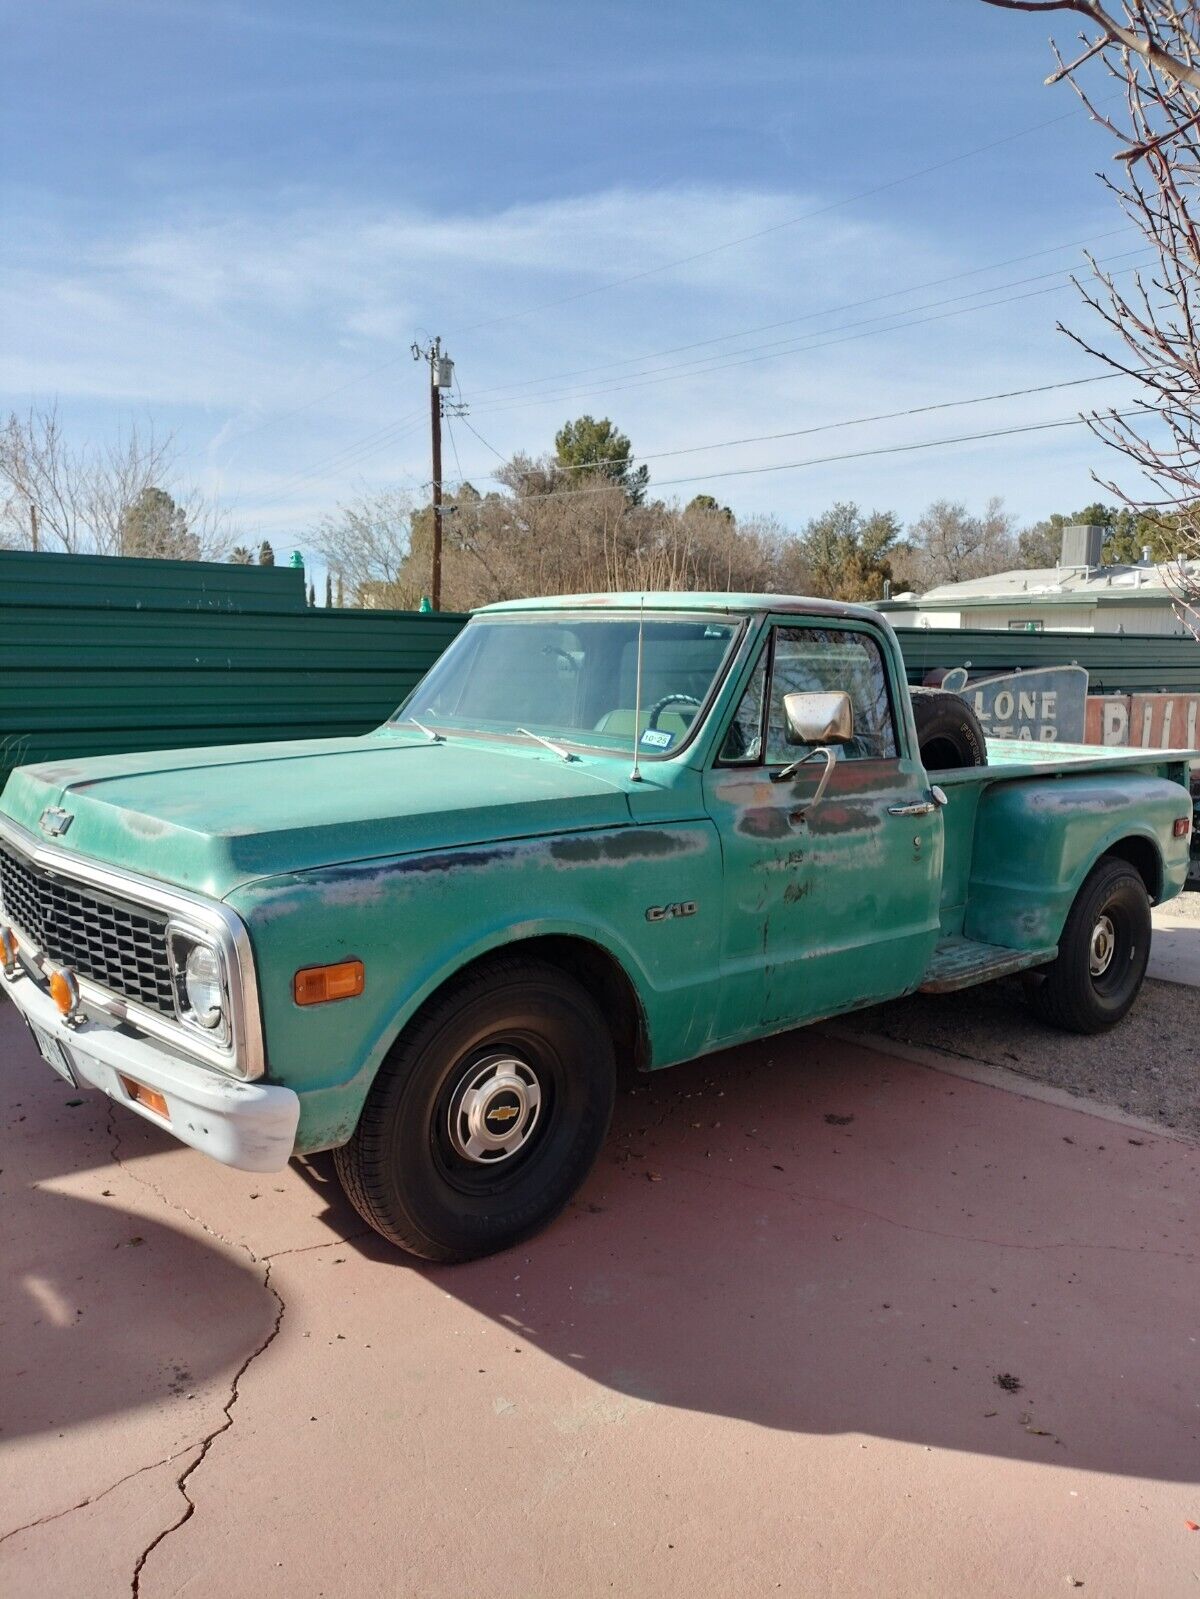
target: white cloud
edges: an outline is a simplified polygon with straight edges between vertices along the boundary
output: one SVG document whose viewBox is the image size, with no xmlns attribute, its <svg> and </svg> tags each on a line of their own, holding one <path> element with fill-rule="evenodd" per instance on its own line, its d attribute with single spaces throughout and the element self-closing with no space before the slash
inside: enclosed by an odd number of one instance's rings
<svg viewBox="0 0 1200 1599">
<path fill-rule="evenodd" d="M 821 209 L 821 196 L 689 187 L 658 192 L 624 189 L 475 213 L 437 214 L 401 207 L 354 208 L 310 197 L 270 206 L 193 210 L 100 238 L 40 227 L 21 261 L 0 272 L 0 309 L 8 332 L 0 358 L 0 385 L 14 403 L 57 395 L 92 429 L 150 411 L 178 430 L 195 463 L 265 525 L 300 525 L 358 484 L 428 476 L 420 419 L 425 390 L 406 348 L 414 335 L 445 332 L 479 431 L 500 451 L 546 448 L 563 417 L 587 409 L 613 415 L 646 453 L 782 430 L 1088 373 L 1089 367 L 1052 331 L 1056 313 L 1073 306 L 1069 293 L 917 325 L 854 325 L 969 290 L 1070 262 L 1071 255 L 833 314 L 831 309 L 952 274 L 1023 248 L 1015 239 L 974 257 L 855 209 L 790 220 Z M 1082 434 L 1045 433 L 1023 441 L 713 481 L 713 490 L 742 510 L 773 509 L 797 520 L 837 495 L 914 510 L 936 492 L 974 497 L 1001 491 L 1028 514 L 1089 495 L 1086 466 L 1101 456 Z M 656 479 L 799 459 L 1067 414 L 1093 391 L 1081 391 L 651 463 Z M 653 352 L 815 311 L 811 320 L 705 349 L 658 356 Z M 490 469 L 490 454 L 462 426 L 454 430 L 464 470 Z M 557 374 L 628 360 L 611 371 L 566 379 Z M 789 353 L 739 351 L 790 339 Z M 408 431 L 386 429 L 414 411 Z M 655 371 L 707 360 L 689 372 Z M 597 293 L 611 278 L 637 278 Z"/>
</svg>

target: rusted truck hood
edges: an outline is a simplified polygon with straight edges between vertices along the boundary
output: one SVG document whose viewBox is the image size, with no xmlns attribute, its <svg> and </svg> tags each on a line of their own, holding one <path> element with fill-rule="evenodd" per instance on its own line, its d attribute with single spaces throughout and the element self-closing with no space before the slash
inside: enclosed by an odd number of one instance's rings
<svg viewBox="0 0 1200 1599">
<path fill-rule="evenodd" d="M 621 824 L 630 820 L 627 796 L 602 759 L 566 761 L 544 749 L 450 741 L 436 745 L 382 731 L 359 738 L 300 741 L 106 757 L 21 768 L 10 777 L 0 810 L 47 844 L 48 810 L 60 810 L 71 819 L 55 842 L 68 857 L 79 855 L 218 897 L 256 877 L 393 854 Z"/>
</svg>

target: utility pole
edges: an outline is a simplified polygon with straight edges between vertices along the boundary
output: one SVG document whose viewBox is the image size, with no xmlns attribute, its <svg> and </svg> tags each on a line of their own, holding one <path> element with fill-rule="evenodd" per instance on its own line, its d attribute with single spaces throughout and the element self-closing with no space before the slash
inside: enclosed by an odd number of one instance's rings
<svg viewBox="0 0 1200 1599">
<path fill-rule="evenodd" d="M 443 528 L 441 431 L 442 412 L 442 391 L 451 387 L 453 380 L 453 361 L 442 352 L 440 335 L 424 350 L 415 342 L 412 347 L 413 359 L 428 361 L 430 368 L 433 541 L 431 581 L 431 602 L 433 611 L 440 611 Z"/>
<path fill-rule="evenodd" d="M 36 504 L 31 501 L 29 507 L 30 514 L 31 548 L 35 553 L 39 550 L 39 532 L 38 513 Z"/>
</svg>

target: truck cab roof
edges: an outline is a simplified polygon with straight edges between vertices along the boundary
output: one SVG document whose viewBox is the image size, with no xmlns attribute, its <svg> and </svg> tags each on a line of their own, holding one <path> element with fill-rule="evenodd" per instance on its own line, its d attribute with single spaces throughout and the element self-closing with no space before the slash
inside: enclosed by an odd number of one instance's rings
<svg viewBox="0 0 1200 1599">
<path fill-rule="evenodd" d="M 588 609 L 621 611 L 640 610 L 685 612 L 708 611 L 729 614 L 797 613 L 825 615 L 845 619 L 869 620 L 886 627 L 885 619 L 869 607 L 807 596 L 755 593 L 666 591 L 636 591 L 620 593 L 596 593 L 543 597 L 503 601 L 479 608 L 474 615 Z"/>
</svg>

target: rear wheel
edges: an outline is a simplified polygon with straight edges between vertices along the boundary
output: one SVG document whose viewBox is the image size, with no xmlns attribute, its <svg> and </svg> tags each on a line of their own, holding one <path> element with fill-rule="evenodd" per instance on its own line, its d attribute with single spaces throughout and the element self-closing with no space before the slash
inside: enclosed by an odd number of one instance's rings
<svg viewBox="0 0 1200 1599">
<path fill-rule="evenodd" d="M 1044 969 L 1043 979 L 1030 989 L 1033 1006 L 1044 1019 L 1058 1027 L 1083 1034 L 1099 1032 L 1121 1020 L 1133 1005 L 1144 980 L 1151 940 L 1150 902 L 1142 877 L 1125 862 L 1112 856 L 1103 858 L 1085 880 L 1068 915 L 1056 960 Z"/>
<path fill-rule="evenodd" d="M 587 990 L 549 963 L 512 957 L 493 961 L 434 1000 L 393 1047 L 378 1074 L 351 1142 L 335 1151 L 335 1165 L 347 1195 L 363 1218 L 383 1236 L 412 1253 L 436 1261 L 461 1261 L 505 1248 L 544 1225 L 561 1210 L 583 1181 L 601 1148 L 611 1118 L 614 1090 L 614 1048 L 603 1017 Z"/>
</svg>

